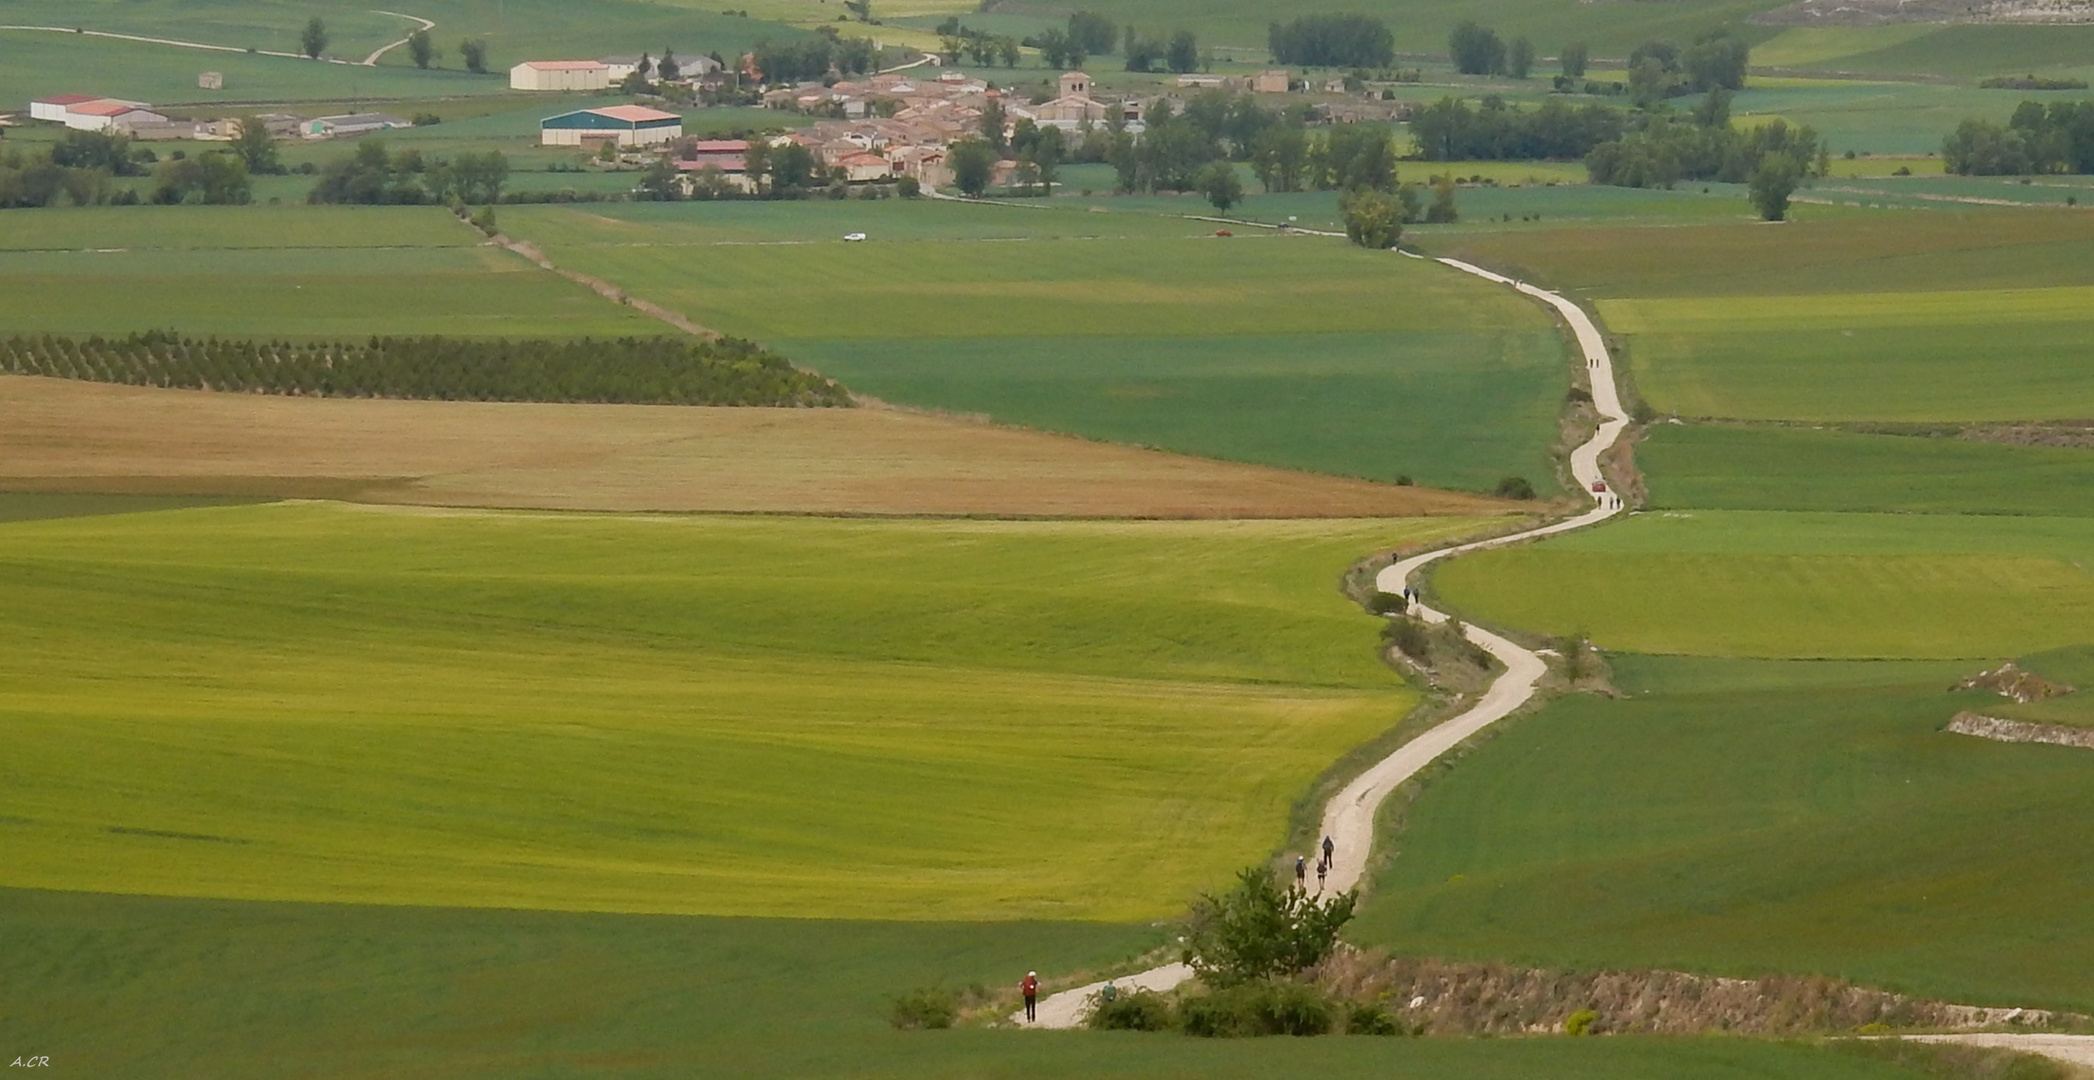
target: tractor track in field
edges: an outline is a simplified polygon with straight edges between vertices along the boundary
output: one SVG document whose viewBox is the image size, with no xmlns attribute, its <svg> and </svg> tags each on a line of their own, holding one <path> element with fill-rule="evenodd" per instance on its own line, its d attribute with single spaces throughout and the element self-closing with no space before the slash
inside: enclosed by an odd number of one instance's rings
<svg viewBox="0 0 2094 1080">
<path fill-rule="evenodd" d="M 1337 845 L 1325 888 L 1338 893 L 1357 886 L 1365 875 L 1378 811 L 1389 795 L 1431 763 L 1493 723 L 1517 711 L 1533 699 L 1547 664 L 1537 652 L 1477 626 L 1463 625 L 1464 635 L 1506 667 L 1476 702 L 1371 765 L 1326 803 L 1321 830 Z M 1568 324 L 1584 358 L 1601 424 L 1591 438 L 1570 453 L 1572 476 L 1595 505 L 1583 514 L 1513 534 L 1442 548 L 1403 559 L 1380 572 L 1375 584 L 1384 593 L 1400 593 L 1420 569 L 1443 558 L 1546 537 L 1595 525 L 1625 511 L 1624 501 L 1611 492 L 1593 490 L 1601 481 L 1600 457 L 1616 443 L 1631 422 L 1621 403 L 1612 360 L 1599 329 L 1582 309 L 1565 297 L 1457 260 L 1442 258 L 1440 264 L 1508 287 L 1547 304 Z M 1035 1028 L 1070 1028 L 1079 1025 L 1092 997 L 1105 983 L 1097 982 L 1039 999 Z M 1194 977 L 1191 967 L 1176 962 L 1115 980 L 1117 986 L 1166 991 Z M 1412 612 L 1428 623 L 1444 623 L 1452 616 L 1419 603 Z M 1194 218 L 1255 227 L 1278 228 L 1229 219 Z M 1343 235 L 1304 229 L 1294 230 L 1315 235 Z"/>
</svg>

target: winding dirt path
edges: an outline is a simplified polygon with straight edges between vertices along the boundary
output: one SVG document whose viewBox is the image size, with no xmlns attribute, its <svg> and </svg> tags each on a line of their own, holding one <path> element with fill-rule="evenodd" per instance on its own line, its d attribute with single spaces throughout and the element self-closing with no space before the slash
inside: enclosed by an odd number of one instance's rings
<svg viewBox="0 0 2094 1080">
<path fill-rule="evenodd" d="M 1336 844 L 1327 888 L 1338 891 L 1355 887 L 1363 877 L 1371 849 L 1374 822 L 1381 805 L 1394 790 L 1455 746 L 1531 701 L 1547 664 L 1537 653 L 1479 627 L 1464 626 L 1465 636 L 1503 663 L 1506 668 L 1478 702 L 1376 762 L 1328 802 L 1322 829 Z M 1517 543 L 1587 527 L 1624 512 L 1619 496 L 1591 491 L 1601 477 L 1599 458 L 1627 428 L 1630 419 L 1622 407 L 1611 358 L 1599 329 L 1576 303 L 1558 295 L 1454 259 L 1439 259 L 1444 266 L 1513 288 L 1554 308 L 1571 327 L 1589 372 L 1594 401 L 1603 421 L 1593 437 L 1570 453 L 1571 472 L 1595 506 L 1579 516 L 1516 534 L 1446 548 L 1405 559 L 1381 571 L 1376 586 L 1385 593 L 1400 593 L 1422 566 L 1453 555 Z M 1104 983 L 1099 982 L 1040 999 L 1033 1028 L 1071 1028 L 1080 1022 L 1090 999 Z M 1168 990 L 1190 979 L 1194 972 L 1185 964 L 1170 964 L 1114 981 L 1119 987 Z M 1429 623 L 1444 623 L 1450 616 L 1420 604 L 1413 611 Z"/>
<path fill-rule="evenodd" d="M 257 55 L 302 60 L 311 59 L 300 53 L 246 48 L 140 35 L 66 27 L 34 25 L 0 25 L 0 31 L 47 32 L 161 45 L 195 50 L 234 53 L 253 53 Z M 384 53 L 407 43 L 410 38 L 404 38 L 382 47 L 360 62 L 328 57 L 320 58 L 321 62 L 351 66 L 374 66 Z M 434 21 L 415 16 L 374 9 L 374 13 L 411 20 L 420 24 L 421 31 L 431 29 L 436 25 Z"/>
</svg>

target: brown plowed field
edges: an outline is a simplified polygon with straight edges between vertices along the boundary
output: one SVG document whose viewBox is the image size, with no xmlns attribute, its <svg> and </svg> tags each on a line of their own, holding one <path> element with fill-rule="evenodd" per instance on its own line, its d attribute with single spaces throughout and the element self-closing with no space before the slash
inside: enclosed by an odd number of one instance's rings
<svg viewBox="0 0 2094 1080">
<path fill-rule="evenodd" d="M 872 408 L 811 410 L 307 399 L 155 389 L 0 375 L 0 490 L 312 497 L 422 505 L 593 510 L 1203 518 L 1363 517 L 1517 512 L 1517 505 L 1475 496 L 1225 463 L 934 416 Z"/>
</svg>

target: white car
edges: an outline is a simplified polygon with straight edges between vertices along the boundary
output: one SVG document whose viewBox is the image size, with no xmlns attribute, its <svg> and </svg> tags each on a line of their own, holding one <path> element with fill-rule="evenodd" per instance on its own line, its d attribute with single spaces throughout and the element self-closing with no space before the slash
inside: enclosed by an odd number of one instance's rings
<svg viewBox="0 0 2094 1080">
<path fill-rule="evenodd" d="M 867 234 L 863 232 L 854 232 L 845 235 L 843 238 L 845 242 L 862 242 L 867 240 Z"/>
</svg>

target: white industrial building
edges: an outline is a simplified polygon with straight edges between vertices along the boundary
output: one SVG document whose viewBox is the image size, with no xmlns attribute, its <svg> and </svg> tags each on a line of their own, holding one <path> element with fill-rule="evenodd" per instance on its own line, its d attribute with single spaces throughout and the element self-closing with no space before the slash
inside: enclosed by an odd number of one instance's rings
<svg viewBox="0 0 2094 1080">
<path fill-rule="evenodd" d="M 608 89 L 611 84 L 610 67 L 601 61 L 528 61 L 515 65 L 510 71 L 511 89 L 527 91 L 587 91 Z"/>
</svg>

